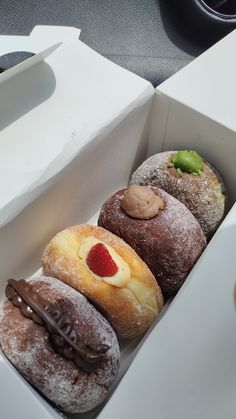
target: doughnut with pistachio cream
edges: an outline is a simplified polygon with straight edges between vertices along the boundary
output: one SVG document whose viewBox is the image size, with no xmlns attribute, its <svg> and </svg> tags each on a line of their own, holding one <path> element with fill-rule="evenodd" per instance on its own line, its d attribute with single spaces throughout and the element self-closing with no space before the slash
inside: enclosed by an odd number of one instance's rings
<svg viewBox="0 0 236 419">
<path fill-rule="evenodd" d="M 103 228 L 89 225 L 77 225 L 69 228 L 59 233 L 49 242 L 42 256 L 42 265 L 45 274 L 55 277 L 65 282 L 82 293 L 100 309 L 110 322 L 120 337 L 131 338 L 142 335 L 149 327 L 163 306 L 163 299 L 161 291 L 148 267 L 128 244 L 118 237 Z"/>
<path fill-rule="evenodd" d="M 159 188 L 136 185 L 131 185 L 128 189 L 120 190 L 107 200 L 101 210 L 98 221 L 98 225 L 103 227 L 122 238 L 133 247 L 133 248 L 150 268 L 163 292 L 167 296 L 175 295 L 185 280 L 189 272 L 206 246 L 206 242 L 204 234 L 198 222 L 189 210 L 179 201 Z"/>
<path fill-rule="evenodd" d="M 194 150 L 181 150 L 179 151 L 167 151 L 156 154 L 146 160 L 142 164 L 133 174 L 130 180 L 130 184 L 149 185 L 158 187 L 164 190 L 185 204 L 194 215 L 200 224 L 206 236 L 210 238 L 218 226 L 224 214 L 226 205 L 226 192 L 224 184 L 218 172 Z"/>
<path fill-rule="evenodd" d="M 84 412 L 92 409 L 104 400 L 110 389 L 117 375 L 119 367 L 119 347 L 115 333 L 107 321 L 88 301 L 85 297 L 67 285 L 53 278 L 45 277 L 37 277 L 30 280 L 9 280 L 6 289 L 7 300 L 0 304 L 0 346 L 6 356 L 25 378 L 44 394 L 49 400 L 65 411 L 73 413 Z"/>
</svg>

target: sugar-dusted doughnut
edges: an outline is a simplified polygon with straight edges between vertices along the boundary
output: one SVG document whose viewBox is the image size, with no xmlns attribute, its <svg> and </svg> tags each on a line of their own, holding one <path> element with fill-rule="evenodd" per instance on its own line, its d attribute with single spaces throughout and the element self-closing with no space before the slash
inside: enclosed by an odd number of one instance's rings
<svg viewBox="0 0 236 419">
<path fill-rule="evenodd" d="M 224 215 L 226 204 L 226 190 L 221 177 L 218 172 L 195 151 L 181 150 L 179 151 L 166 151 L 155 155 L 147 159 L 133 174 L 130 180 L 130 184 L 149 185 L 155 186 L 164 190 L 185 204 L 197 219 L 207 237 L 210 238 L 218 226 Z"/>
<path fill-rule="evenodd" d="M 167 296 L 174 295 L 180 288 L 194 264 L 201 254 L 206 245 L 206 240 L 203 232 L 198 222 L 189 210 L 179 201 L 159 188 L 135 185 L 131 185 L 128 189 L 120 190 L 107 200 L 101 210 L 98 221 L 99 225 L 118 235 L 131 245 L 148 266 L 156 278 L 163 292 Z"/>
<path fill-rule="evenodd" d="M 49 243 L 42 256 L 42 265 L 45 274 L 58 278 L 81 292 L 101 310 L 113 326 L 119 336 L 129 338 L 141 335 L 145 332 L 159 312 L 163 304 L 163 300 L 161 291 L 149 269 L 131 247 L 118 237 L 100 227 L 85 225 L 77 225 L 69 228 L 57 234 Z"/>
<path fill-rule="evenodd" d="M 119 347 L 115 333 L 107 321 L 88 301 L 85 297 L 67 285 L 53 278 L 39 277 L 27 282 L 23 280 L 18 281 L 10 280 L 6 290 L 7 300 L 0 304 L 0 346 L 6 356 L 25 378 L 61 409 L 73 413 L 88 411 L 103 401 L 116 377 L 119 369 Z"/>
</svg>

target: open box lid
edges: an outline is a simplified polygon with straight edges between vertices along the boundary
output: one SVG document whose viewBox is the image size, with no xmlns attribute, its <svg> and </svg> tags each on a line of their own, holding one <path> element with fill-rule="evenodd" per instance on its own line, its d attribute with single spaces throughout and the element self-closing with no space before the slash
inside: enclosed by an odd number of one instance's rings
<svg viewBox="0 0 236 419">
<path fill-rule="evenodd" d="M 28 50 L 36 52 L 60 40 L 65 40 L 64 44 L 60 47 L 44 61 L 26 70 L 0 85 L 1 94 L 0 105 L 1 120 L 0 125 L 0 228 L 14 218 L 24 207 L 38 196 L 46 188 L 49 181 L 53 182 L 53 177 L 70 163 L 82 148 L 96 137 L 112 128 L 139 104 L 146 101 L 152 97 L 154 90 L 150 83 L 110 62 L 95 52 L 78 40 L 78 30 L 72 28 L 44 27 L 38 27 L 27 37 L 4 36 L 1 43 L 0 54 L 17 50 Z"/>
</svg>

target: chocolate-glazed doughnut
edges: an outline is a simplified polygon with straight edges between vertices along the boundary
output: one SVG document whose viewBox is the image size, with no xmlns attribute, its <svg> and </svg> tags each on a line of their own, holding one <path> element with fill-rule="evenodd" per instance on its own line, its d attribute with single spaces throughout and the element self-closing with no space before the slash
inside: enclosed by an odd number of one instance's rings
<svg viewBox="0 0 236 419">
<path fill-rule="evenodd" d="M 0 305 L 0 346 L 6 356 L 25 378 L 43 393 L 50 400 L 63 410 L 73 413 L 82 412 L 92 409 L 104 400 L 118 372 L 119 366 L 119 348 L 115 333 L 102 315 L 89 303 L 85 297 L 65 284 L 53 278 L 40 277 L 29 281 L 30 282 L 10 280 L 6 289 L 7 300 Z"/>
</svg>

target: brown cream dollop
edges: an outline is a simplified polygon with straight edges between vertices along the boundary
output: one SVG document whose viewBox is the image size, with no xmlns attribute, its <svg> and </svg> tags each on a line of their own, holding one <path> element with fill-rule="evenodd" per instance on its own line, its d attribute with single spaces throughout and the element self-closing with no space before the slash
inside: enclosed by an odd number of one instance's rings
<svg viewBox="0 0 236 419">
<path fill-rule="evenodd" d="M 122 208 L 130 217 L 138 219 L 146 219 L 144 220 L 150 219 L 158 215 L 159 211 L 164 208 L 164 200 L 160 197 L 154 193 L 154 192 L 150 187 L 146 186 L 134 185 L 130 185 L 124 193 L 121 203 Z"/>
</svg>

